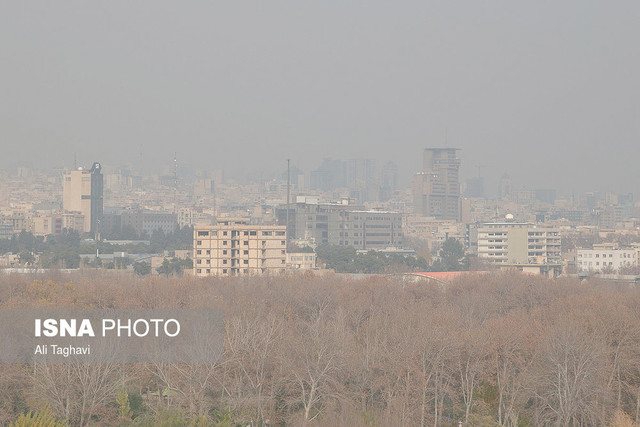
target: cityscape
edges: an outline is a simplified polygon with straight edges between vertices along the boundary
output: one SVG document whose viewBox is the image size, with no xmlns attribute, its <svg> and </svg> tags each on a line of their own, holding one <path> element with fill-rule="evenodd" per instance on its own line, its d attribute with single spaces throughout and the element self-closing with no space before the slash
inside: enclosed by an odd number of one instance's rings
<svg viewBox="0 0 640 427">
<path fill-rule="evenodd" d="M 125 270 L 160 274 L 162 263 L 182 259 L 180 274 L 209 275 L 250 275 L 305 270 L 320 272 L 333 269 L 315 250 L 326 253 L 331 247 L 352 248 L 363 257 L 370 252 L 424 260 L 412 269 L 405 265 L 403 273 L 450 271 L 442 262 L 441 251 L 447 239 L 463 248 L 453 270 L 516 270 L 556 277 L 564 275 L 635 282 L 640 272 L 640 207 L 631 193 L 599 192 L 559 195 L 555 189 L 539 189 L 513 184 L 506 173 L 500 178 L 495 197 L 487 197 L 482 176 L 461 180 L 459 172 L 464 153 L 454 148 L 424 148 L 422 170 L 415 172 L 408 188 L 398 185 L 398 166 L 391 162 L 380 162 L 370 159 L 340 160 L 325 158 L 316 170 L 303 171 L 291 161 L 283 161 L 284 172 L 270 179 L 239 181 L 225 178 L 224 170 L 195 171 L 180 164 L 176 157 L 172 175 L 141 175 L 131 167 L 103 167 L 100 163 L 53 172 L 23 168 L 3 172 L 0 213 L 0 235 L 5 242 L 0 265 L 9 271 L 50 268 L 93 268 Z M 72 233 L 92 252 L 73 254 L 72 258 L 55 257 L 31 247 L 12 252 L 11 242 L 20 236 L 42 241 Z M 183 234 L 183 238 L 156 249 L 150 240 Z M 400 270 L 389 267 L 375 273 L 396 273 Z M 370 271 L 341 271 L 337 273 L 366 273 Z"/>
<path fill-rule="evenodd" d="M 58 1 L 0 2 L 0 426 L 19 427 L 547 427 L 640 427 L 640 2 L 516 2 L 512 1 L 278 2 Z"/>
</svg>

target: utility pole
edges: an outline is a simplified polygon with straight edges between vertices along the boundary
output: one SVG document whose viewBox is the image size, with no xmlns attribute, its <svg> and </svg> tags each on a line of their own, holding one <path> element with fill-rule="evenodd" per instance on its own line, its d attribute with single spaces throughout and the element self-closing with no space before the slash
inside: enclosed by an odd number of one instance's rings
<svg viewBox="0 0 640 427">
<path fill-rule="evenodd" d="M 289 236 L 289 220 L 290 198 L 290 159 L 287 159 L 287 195 L 286 216 L 286 240 L 287 246 L 288 248 Z"/>
<path fill-rule="evenodd" d="M 178 213 L 177 203 L 178 185 L 178 177 L 177 156 L 177 152 L 175 152 L 174 155 L 174 213 Z"/>
</svg>

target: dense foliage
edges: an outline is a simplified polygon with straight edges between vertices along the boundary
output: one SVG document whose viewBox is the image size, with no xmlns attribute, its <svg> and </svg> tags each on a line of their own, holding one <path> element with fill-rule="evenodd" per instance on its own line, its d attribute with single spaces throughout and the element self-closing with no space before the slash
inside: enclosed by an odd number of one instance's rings
<svg viewBox="0 0 640 427">
<path fill-rule="evenodd" d="M 427 271 L 428 266 L 424 258 L 419 258 L 397 254 L 386 254 L 382 252 L 372 251 L 363 254 L 357 252 L 355 248 L 332 245 L 320 245 L 316 251 L 319 262 L 323 264 L 325 268 L 334 270 L 341 273 L 365 273 L 369 274 L 378 273 L 385 273 Z"/>
<path fill-rule="evenodd" d="M 537 425 L 635 425 L 640 413 L 640 290 L 626 285 L 582 282 L 572 279 L 551 280 L 524 274 L 470 274 L 449 285 L 402 281 L 399 276 L 346 279 L 339 275 L 314 276 L 309 274 L 253 278 L 166 278 L 88 271 L 82 275 L 57 273 L 34 281 L 31 275 L 0 276 L 0 307 L 125 307 L 136 308 L 216 307 L 225 310 L 224 358 L 210 365 L 94 365 L 88 370 L 79 365 L 0 365 L 0 424 L 5 425 L 48 405 L 57 419 L 68 419 L 71 425 L 331 425 L 357 426 L 442 425 L 530 426 Z"/>
</svg>

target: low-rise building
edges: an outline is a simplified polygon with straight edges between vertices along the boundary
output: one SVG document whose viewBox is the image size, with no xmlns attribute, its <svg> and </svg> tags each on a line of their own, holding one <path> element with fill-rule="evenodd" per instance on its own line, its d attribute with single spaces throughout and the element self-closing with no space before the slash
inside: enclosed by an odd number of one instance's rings
<svg viewBox="0 0 640 427">
<path fill-rule="evenodd" d="M 622 268 L 637 265 L 637 249 L 631 248 L 619 248 L 617 244 L 613 243 L 603 243 L 599 244 L 594 244 L 592 249 L 584 248 L 580 248 L 576 249 L 576 266 L 578 271 L 601 271 L 606 270 L 617 271 Z"/>
<path fill-rule="evenodd" d="M 316 254 L 313 252 L 296 252 L 294 253 L 287 253 L 286 264 L 288 268 L 296 270 L 310 270 L 316 268 Z"/>
</svg>

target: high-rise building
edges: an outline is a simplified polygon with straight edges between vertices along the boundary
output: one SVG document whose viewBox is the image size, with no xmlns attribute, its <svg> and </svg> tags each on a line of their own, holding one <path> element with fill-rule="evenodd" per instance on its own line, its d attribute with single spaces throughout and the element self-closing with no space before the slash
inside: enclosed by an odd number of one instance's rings
<svg viewBox="0 0 640 427">
<path fill-rule="evenodd" d="M 84 214 L 84 221 L 82 231 L 94 234 L 99 231 L 99 225 L 103 215 L 103 177 L 100 163 L 95 162 L 89 170 L 82 168 L 65 173 L 63 179 L 63 209 L 69 213 L 74 212 Z"/>
<path fill-rule="evenodd" d="M 249 225 L 248 220 L 227 218 L 219 220 L 218 225 L 195 225 L 194 230 L 194 275 L 199 276 L 233 276 L 283 273 L 286 269 L 286 226 L 271 226 Z"/>
<path fill-rule="evenodd" d="M 457 148 L 425 148 L 423 162 L 423 171 L 415 175 L 412 186 L 414 202 L 414 213 L 423 216 L 434 217 L 440 219 L 447 219 L 460 220 L 460 191 L 459 176 L 460 160 L 456 154 Z"/>
</svg>

